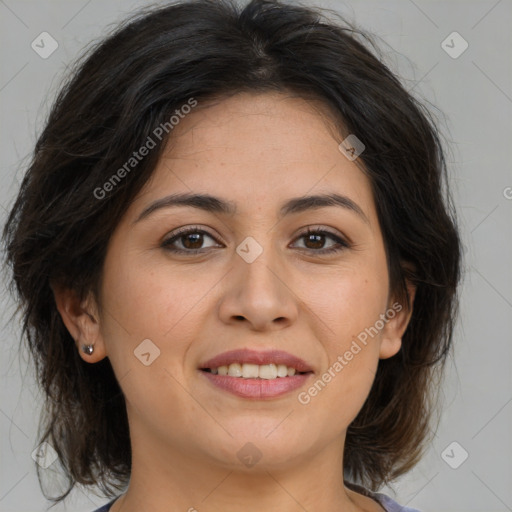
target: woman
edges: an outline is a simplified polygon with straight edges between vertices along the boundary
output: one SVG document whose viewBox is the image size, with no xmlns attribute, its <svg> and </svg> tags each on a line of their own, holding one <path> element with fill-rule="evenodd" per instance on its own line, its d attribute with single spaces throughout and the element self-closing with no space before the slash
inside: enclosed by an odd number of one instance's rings
<svg viewBox="0 0 512 512">
<path fill-rule="evenodd" d="M 40 443 L 50 443 L 71 485 L 53 501 L 62 501 L 76 484 L 99 485 L 112 500 L 96 512 L 258 510 L 409 511 L 377 490 L 405 473 L 419 461 L 426 442 L 433 401 L 432 379 L 440 371 L 451 344 L 460 268 L 460 241 L 445 181 L 445 160 L 435 125 L 426 109 L 405 91 L 398 80 L 362 42 L 372 40 L 342 20 L 335 24 L 316 9 L 261 0 L 239 7 L 228 1 L 197 0 L 142 11 L 97 45 L 78 65 L 54 105 L 4 230 L 7 258 L 23 311 L 23 327 L 47 401 Z"/>
</svg>

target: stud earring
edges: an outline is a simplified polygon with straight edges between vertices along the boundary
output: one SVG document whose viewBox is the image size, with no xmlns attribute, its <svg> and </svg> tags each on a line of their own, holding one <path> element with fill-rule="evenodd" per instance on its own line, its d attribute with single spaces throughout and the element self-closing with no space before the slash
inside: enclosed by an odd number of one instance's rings
<svg viewBox="0 0 512 512">
<path fill-rule="evenodd" d="M 89 355 L 90 355 L 93 353 L 94 349 L 94 345 L 82 345 L 82 348 L 83 352 Z"/>
</svg>

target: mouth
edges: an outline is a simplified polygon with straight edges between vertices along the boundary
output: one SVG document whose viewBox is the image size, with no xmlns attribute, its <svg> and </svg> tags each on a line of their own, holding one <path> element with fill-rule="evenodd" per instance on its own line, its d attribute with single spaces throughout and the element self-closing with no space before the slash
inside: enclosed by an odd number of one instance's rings
<svg viewBox="0 0 512 512">
<path fill-rule="evenodd" d="M 279 378 L 283 378 L 306 374 L 311 372 L 299 372 L 293 367 L 282 364 L 271 363 L 266 365 L 260 365 L 248 363 L 236 363 L 210 368 L 201 368 L 202 371 L 216 375 L 227 376 L 246 379 L 254 379 L 256 378 L 269 380 Z"/>
<path fill-rule="evenodd" d="M 306 362 L 299 358 L 283 351 L 272 351 L 262 352 L 243 349 L 223 353 L 200 365 L 199 370 L 214 386 L 237 396 L 250 399 L 260 399 L 278 397 L 290 392 L 302 386 L 307 379 L 314 373 L 312 369 Z"/>
</svg>

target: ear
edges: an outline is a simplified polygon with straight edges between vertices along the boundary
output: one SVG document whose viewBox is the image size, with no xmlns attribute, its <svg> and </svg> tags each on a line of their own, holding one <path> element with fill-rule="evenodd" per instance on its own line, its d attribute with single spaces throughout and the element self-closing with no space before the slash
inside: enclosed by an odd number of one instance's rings
<svg viewBox="0 0 512 512">
<path fill-rule="evenodd" d="M 397 301 L 391 301 L 385 314 L 387 319 L 382 333 L 379 359 L 387 359 L 397 354 L 401 348 L 403 335 L 409 323 L 412 314 L 416 288 L 407 278 L 406 284 L 409 301 L 409 307 L 406 302 L 403 304 Z"/>
<path fill-rule="evenodd" d="M 51 286 L 54 295 L 57 308 L 67 329 L 74 340 L 80 355 L 84 361 L 91 363 L 97 362 L 103 359 L 106 355 L 105 345 L 101 334 L 98 309 L 91 292 L 85 300 L 80 301 L 75 291 L 55 285 Z M 94 345 L 94 352 L 90 355 L 83 351 L 82 345 Z"/>
</svg>

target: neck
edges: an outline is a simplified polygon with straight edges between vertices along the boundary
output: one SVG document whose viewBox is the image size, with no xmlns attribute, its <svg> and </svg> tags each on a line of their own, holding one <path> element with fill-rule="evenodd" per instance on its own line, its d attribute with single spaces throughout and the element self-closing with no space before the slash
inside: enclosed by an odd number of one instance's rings
<svg viewBox="0 0 512 512">
<path fill-rule="evenodd" d="M 343 486 L 342 451 L 343 443 L 338 438 L 337 445 L 326 445 L 323 450 L 292 465 L 274 465 L 264 462 L 264 457 L 252 467 L 242 469 L 238 466 L 223 466 L 210 462 L 205 456 L 199 457 L 178 450 L 166 451 L 146 443 L 141 449 L 132 450 L 132 471 L 128 491 L 111 507 L 111 512 L 137 512 L 143 509 L 155 512 L 191 512 L 241 510 L 245 512 L 275 511 L 286 512 L 299 512 L 319 510 L 326 512 L 353 512 L 365 510 L 383 510 L 379 508 L 363 508 L 353 492 Z"/>
</svg>

